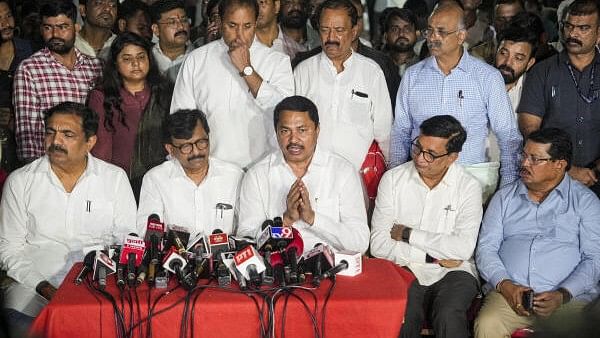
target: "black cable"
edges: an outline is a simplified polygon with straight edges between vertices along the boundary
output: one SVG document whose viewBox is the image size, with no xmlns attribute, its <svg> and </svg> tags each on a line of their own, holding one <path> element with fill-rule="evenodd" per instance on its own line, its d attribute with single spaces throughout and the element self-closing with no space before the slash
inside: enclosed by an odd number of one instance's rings
<svg viewBox="0 0 600 338">
<path fill-rule="evenodd" d="M 194 325 L 196 304 L 197 300 L 202 293 L 205 289 L 206 288 L 198 288 L 197 290 L 193 289 L 196 293 L 192 303 L 191 315 L 190 332 L 191 337 L 195 337 L 194 332 Z M 212 279 L 207 280 L 207 284 L 202 284 L 206 286 L 210 283 Z"/>
<path fill-rule="evenodd" d="M 134 290 L 135 300 L 137 311 L 137 317 L 141 319 L 141 308 L 138 295 L 137 286 L 134 286 Z M 143 337 L 143 328 L 141 324 L 139 327 L 139 336 L 140 338 Z M 132 317 L 132 323 L 134 322 Z"/>
<path fill-rule="evenodd" d="M 256 307 L 258 312 L 259 322 L 260 328 L 261 338 L 266 338 L 265 324 L 264 321 L 263 308 L 259 305 L 257 300 L 256 299 L 253 294 L 246 294 L 248 297 L 252 299 L 255 304 Z M 263 305 L 264 303 L 264 297 L 263 299 Z"/>
<path fill-rule="evenodd" d="M 281 331 L 280 336 L 281 338 L 285 338 L 285 325 L 287 313 L 287 307 L 289 300 L 290 294 L 291 296 L 291 291 L 288 289 L 285 290 L 286 294 L 285 299 L 282 311 L 282 316 Z"/>
<path fill-rule="evenodd" d="M 128 332 L 128 336 L 131 336 L 133 331 L 134 317 L 133 319 L 134 315 L 133 299 L 131 292 L 131 287 L 128 288 L 127 297 L 128 295 L 127 299 L 129 307 L 129 317 L 130 323 Z"/>
<path fill-rule="evenodd" d="M 104 290 L 101 289 L 88 279 L 86 284 L 91 291 L 96 291 L 110 302 L 112 306 L 115 317 L 115 326 L 117 337 L 126 337 L 126 332 L 123 318 L 123 314 L 119 310 L 116 301 L 112 295 Z"/>
<path fill-rule="evenodd" d="M 336 278 L 334 275 L 331 280 L 332 280 L 324 301 L 322 309 L 321 328 L 321 338 L 325 338 L 325 329 L 326 309 L 327 305 L 330 298 L 332 294 L 336 284 Z"/>
<path fill-rule="evenodd" d="M 316 316 L 316 313 L 312 313 L 307 303 L 301 297 L 297 295 L 292 291 L 288 294 L 298 299 L 301 303 L 305 309 L 311 320 L 313 327 L 313 331 L 315 338 L 320 338 Z"/>
<path fill-rule="evenodd" d="M 182 316 L 180 326 L 180 338 L 185 338 L 187 333 L 187 319 L 189 310 L 189 306 L 192 292 L 192 290 L 186 292 L 184 307 L 182 312 Z"/>
</svg>

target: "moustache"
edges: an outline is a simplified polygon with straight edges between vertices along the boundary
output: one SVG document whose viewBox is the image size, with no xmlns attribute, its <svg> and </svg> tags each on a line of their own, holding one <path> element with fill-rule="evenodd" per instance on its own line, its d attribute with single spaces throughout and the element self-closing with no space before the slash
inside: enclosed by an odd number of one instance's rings
<svg viewBox="0 0 600 338">
<path fill-rule="evenodd" d="M 188 36 L 188 32 L 183 30 L 182 31 L 178 31 L 174 36 L 176 37 L 180 35 L 183 35 L 187 37 Z"/>
<path fill-rule="evenodd" d="M 65 40 L 58 38 L 51 38 L 53 39 L 48 40 L 48 44 L 65 44 L 66 42 Z"/>
<path fill-rule="evenodd" d="M 405 42 L 406 43 L 410 42 L 409 41 L 407 38 L 403 37 L 399 37 L 394 41 L 397 43 L 401 41 Z"/>
<path fill-rule="evenodd" d="M 290 150 L 290 148 L 295 147 L 302 149 L 304 149 L 304 146 L 300 144 L 292 143 L 291 143 L 286 146 L 287 151 L 288 150 Z"/>
<path fill-rule="evenodd" d="M 47 151 L 49 153 L 61 152 L 65 154 L 66 156 L 68 153 L 68 151 L 60 146 L 55 144 L 51 144 L 53 145 L 50 145 Z"/>
<path fill-rule="evenodd" d="M 510 73 L 514 78 L 515 75 L 515 70 L 505 64 L 502 65 L 498 66 L 498 70 L 503 70 Z"/>
<path fill-rule="evenodd" d="M 436 48 L 436 49 L 441 47 L 441 41 L 428 41 L 427 44 L 428 48 L 431 49 Z"/>
<path fill-rule="evenodd" d="M 339 48 L 340 44 L 340 43 L 336 41 L 326 41 L 325 46 L 332 45 L 338 46 Z"/>
<path fill-rule="evenodd" d="M 207 156 L 203 155 L 194 155 L 189 157 L 188 156 L 187 161 L 192 161 L 198 159 L 198 160 L 202 160 Z"/>
<path fill-rule="evenodd" d="M 580 40 L 573 38 L 567 38 L 565 41 L 565 43 L 574 43 L 580 46 L 582 46 L 582 42 Z"/>
<path fill-rule="evenodd" d="M 305 13 L 299 10 L 292 10 L 287 13 L 288 18 L 289 17 L 300 17 L 305 16 Z"/>
<path fill-rule="evenodd" d="M 14 32 L 15 27 L 10 26 L 6 28 L 5 28 L 0 31 L 0 33 L 4 34 L 8 34 Z"/>
</svg>

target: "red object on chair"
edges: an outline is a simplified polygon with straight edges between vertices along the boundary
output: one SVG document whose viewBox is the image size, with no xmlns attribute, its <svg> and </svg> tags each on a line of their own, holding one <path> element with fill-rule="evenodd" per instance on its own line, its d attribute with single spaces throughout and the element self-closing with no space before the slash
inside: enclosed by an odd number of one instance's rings
<svg viewBox="0 0 600 338">
<path fill-rule="evenodd" d="M 377 195 L 377 191 L 379 183 L 386 169 L 385 159 L 381 150 L 376 141 L 374 141 L 370 147 L 360 170 L 363 178 L 369 199 L 374 200 Z"/>
<path fill-rule="evenodd" d="M 511 337 L 512 338 L 527 338 L 531 336 L 534 332 L 532 329 L 528 328 L 523 328 L 515 330 L 512 334 Z"/>
<path fill-rule="evenodd" d="M 3 186 L 8 176 L 7 172 L 5 170 L 1 169 L 0 170 L 0 197 L 2 196 Z"/>
</svg>

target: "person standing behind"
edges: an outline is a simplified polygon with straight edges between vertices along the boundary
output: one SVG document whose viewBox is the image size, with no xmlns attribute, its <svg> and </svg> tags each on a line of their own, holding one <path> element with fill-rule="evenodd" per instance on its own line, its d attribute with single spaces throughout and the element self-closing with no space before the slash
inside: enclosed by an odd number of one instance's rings
<svg viewBox="0 0 600 338">
<path fill-rule="evenodd" d="M 152 51 L 157 62 L 160 73 L 174 83 L 182 63 L 186 56 L 191 52 L 192 48 L 190 41 L 190 18 L 187 17 L 184 3 L 179 0 L 160 0 L 151 5 L 152 27 L 153 34 L 158 38 L 158 43 L 155 44 Z"/>
<path fill-rule="evenodd" d="M 223 0 L 219 5 L 221 23 L 222 39 L 214 41 L 195 50 L 186 58 L 178 74 L 171 106 L 172 113 L 180 109 L 198 109 L 206 113 L 212 134 L 211 155 L 245 168 L 262 157 L 267 151 L 275 146 L 274 130 L 270 128 L 274 106 L 282 99 L 292 94 L 294 87 L 289 56 L 270 49 L 255 39 L 255 28 L 259 10 L 256 0 Z"/>
<path fill-rule="evenodd" d="M 151 21 L 149 7 L 145 3 L 140 0 L 127 0 L 121 3 L 120 3 L 118 8 L 117 27 L 119 33 L 130 32 L 135 33 L 149 40 L 152 40 Z"/>
<path fill-rule="evenodd" d="M 15 73 L 14 82 L 13 103 L 15 111 L 15 131 L 18 159 L 25 162 L 29 162 L 43 155 L 44 151 L 43 141 L 44 129 L 43 112 L 57 104 L 66 101 L 85 103 L 89 93 L 101 71 L 101 64 L 99 60 L 88 56 L 80 52 L 74 45 L 76 32 L 79 26 L 76 22 L 77 13 L 75 5 L 70 1 L 58 1 L 45 3 L 39 11 L 42 18 L 41 30 L 46 47 L 24 60 Z"/>
<path fill-rule="evenodd" d="M 143 176 L 148 170 L 164 161 L 167 154 L 161 142 L 163 124 L 169 113 L 169 107 L 172 88 L 160 75 L 152 55 L 150 42 L 136 34 L 127 32 L 117 36 L 111 48 L 110 55 L 105 66 L 101 82 L 90 94 L 88 105 L 98 113 L 100 122 L 97 136 L 98 140 L 92 152 L 97 157 L 123 168 L 130 178 L 135 196 L 139 196 L 139 191 Z"/>
<path fill-rule="evenodd" d="M 409 68 L 402 80 L 398 95 L 394 125 L 392 130 L 391 167 L 405 163 L 409 159 L 411 142 L 418 134 L 418 126 L 425 120 L 441 111 L 453 116 L 459 120 L 469 136 L 459 157 L 458 161 L 483 184 L 484 202 L 496 189 L 498 177 L 498 162 L 487 162 L 485 154 L 485 144 L 490 128 L 497 137 L 501 151 L 500 162 L 500 186 L 505 185 L 515 180 L 518 175 L 518 156 L 522 139 L 517 129 L 515 120 L 501 75 L 497 70 L 470 55 L 463 46 L 466 35 L 462 9 L 453 3 L 436 8 L 429 19 L 426 34 L 427 44 L 432 56 Z"/>
<path fill-rule="evenodd" d="M 75 47 L 85 54 L 93 57 L 97 57 L 105 60 L 108 54 L 111 44 L 116 36 L 111 30 L 115 23 L 117 16 L 117 12 L 118 0 L 79 0 L 79 8 L 84 24 L 81 30 L 77 35 L 75 42 Z"/>
</svg>

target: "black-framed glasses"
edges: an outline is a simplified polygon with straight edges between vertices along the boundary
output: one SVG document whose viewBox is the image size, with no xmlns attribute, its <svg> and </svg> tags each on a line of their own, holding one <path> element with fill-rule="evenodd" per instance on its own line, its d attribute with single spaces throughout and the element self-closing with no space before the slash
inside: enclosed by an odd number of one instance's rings
<svg viewBox="0 0 600 338">
<path fill-rule="evenodd" d="M 206 150 L 209 145 L 209 139 L 207 138 L 203 138 L 191 143 L 185 143 L 181 145 L 176 145 L 171 143 L 172 146 L 176 148 L 183 154 L 190 154 L 193 150 L 194 145 L 199 150 Z"/>
<path fill-rule="evenodd" d="M 425 38 L 427 38 L 433 36 L 433 34 L 436 34 L 443 39 L 444 39 L 450 35 L 456 33 L 460 31 L 460 29 L 452 30 L 454 31 L 447 31 L 429 28 L 422 30 L 421 32 Z"/>
<path fill-rule="evenodd" d="M 411 146 L 411 152 L 413 160 L 415 160 L 418 156 L 422 154 L 426 162 L 431 163 L 435 161 L 437 159 L 442 157 L 447 156 L 451 153 L 450 152 L 444 153 L 446 154 L 436 155 L 428 151 L 423 150 L 422 146 L 420 145 L 416 142 L 417 138 L 416 138 L 412 141 Z"/>
<path fill-rule="evenodd" d="M 533 166 L 538 165 L 549 161 L 553 161 L 554 159 L 550 157 L 551 158 L 540 158 L 534 155 L 531 155 L 524 152 L 521 152 L 520 157 L 522 162 L 527 161 L 529 161 Z"/>
</svg>

